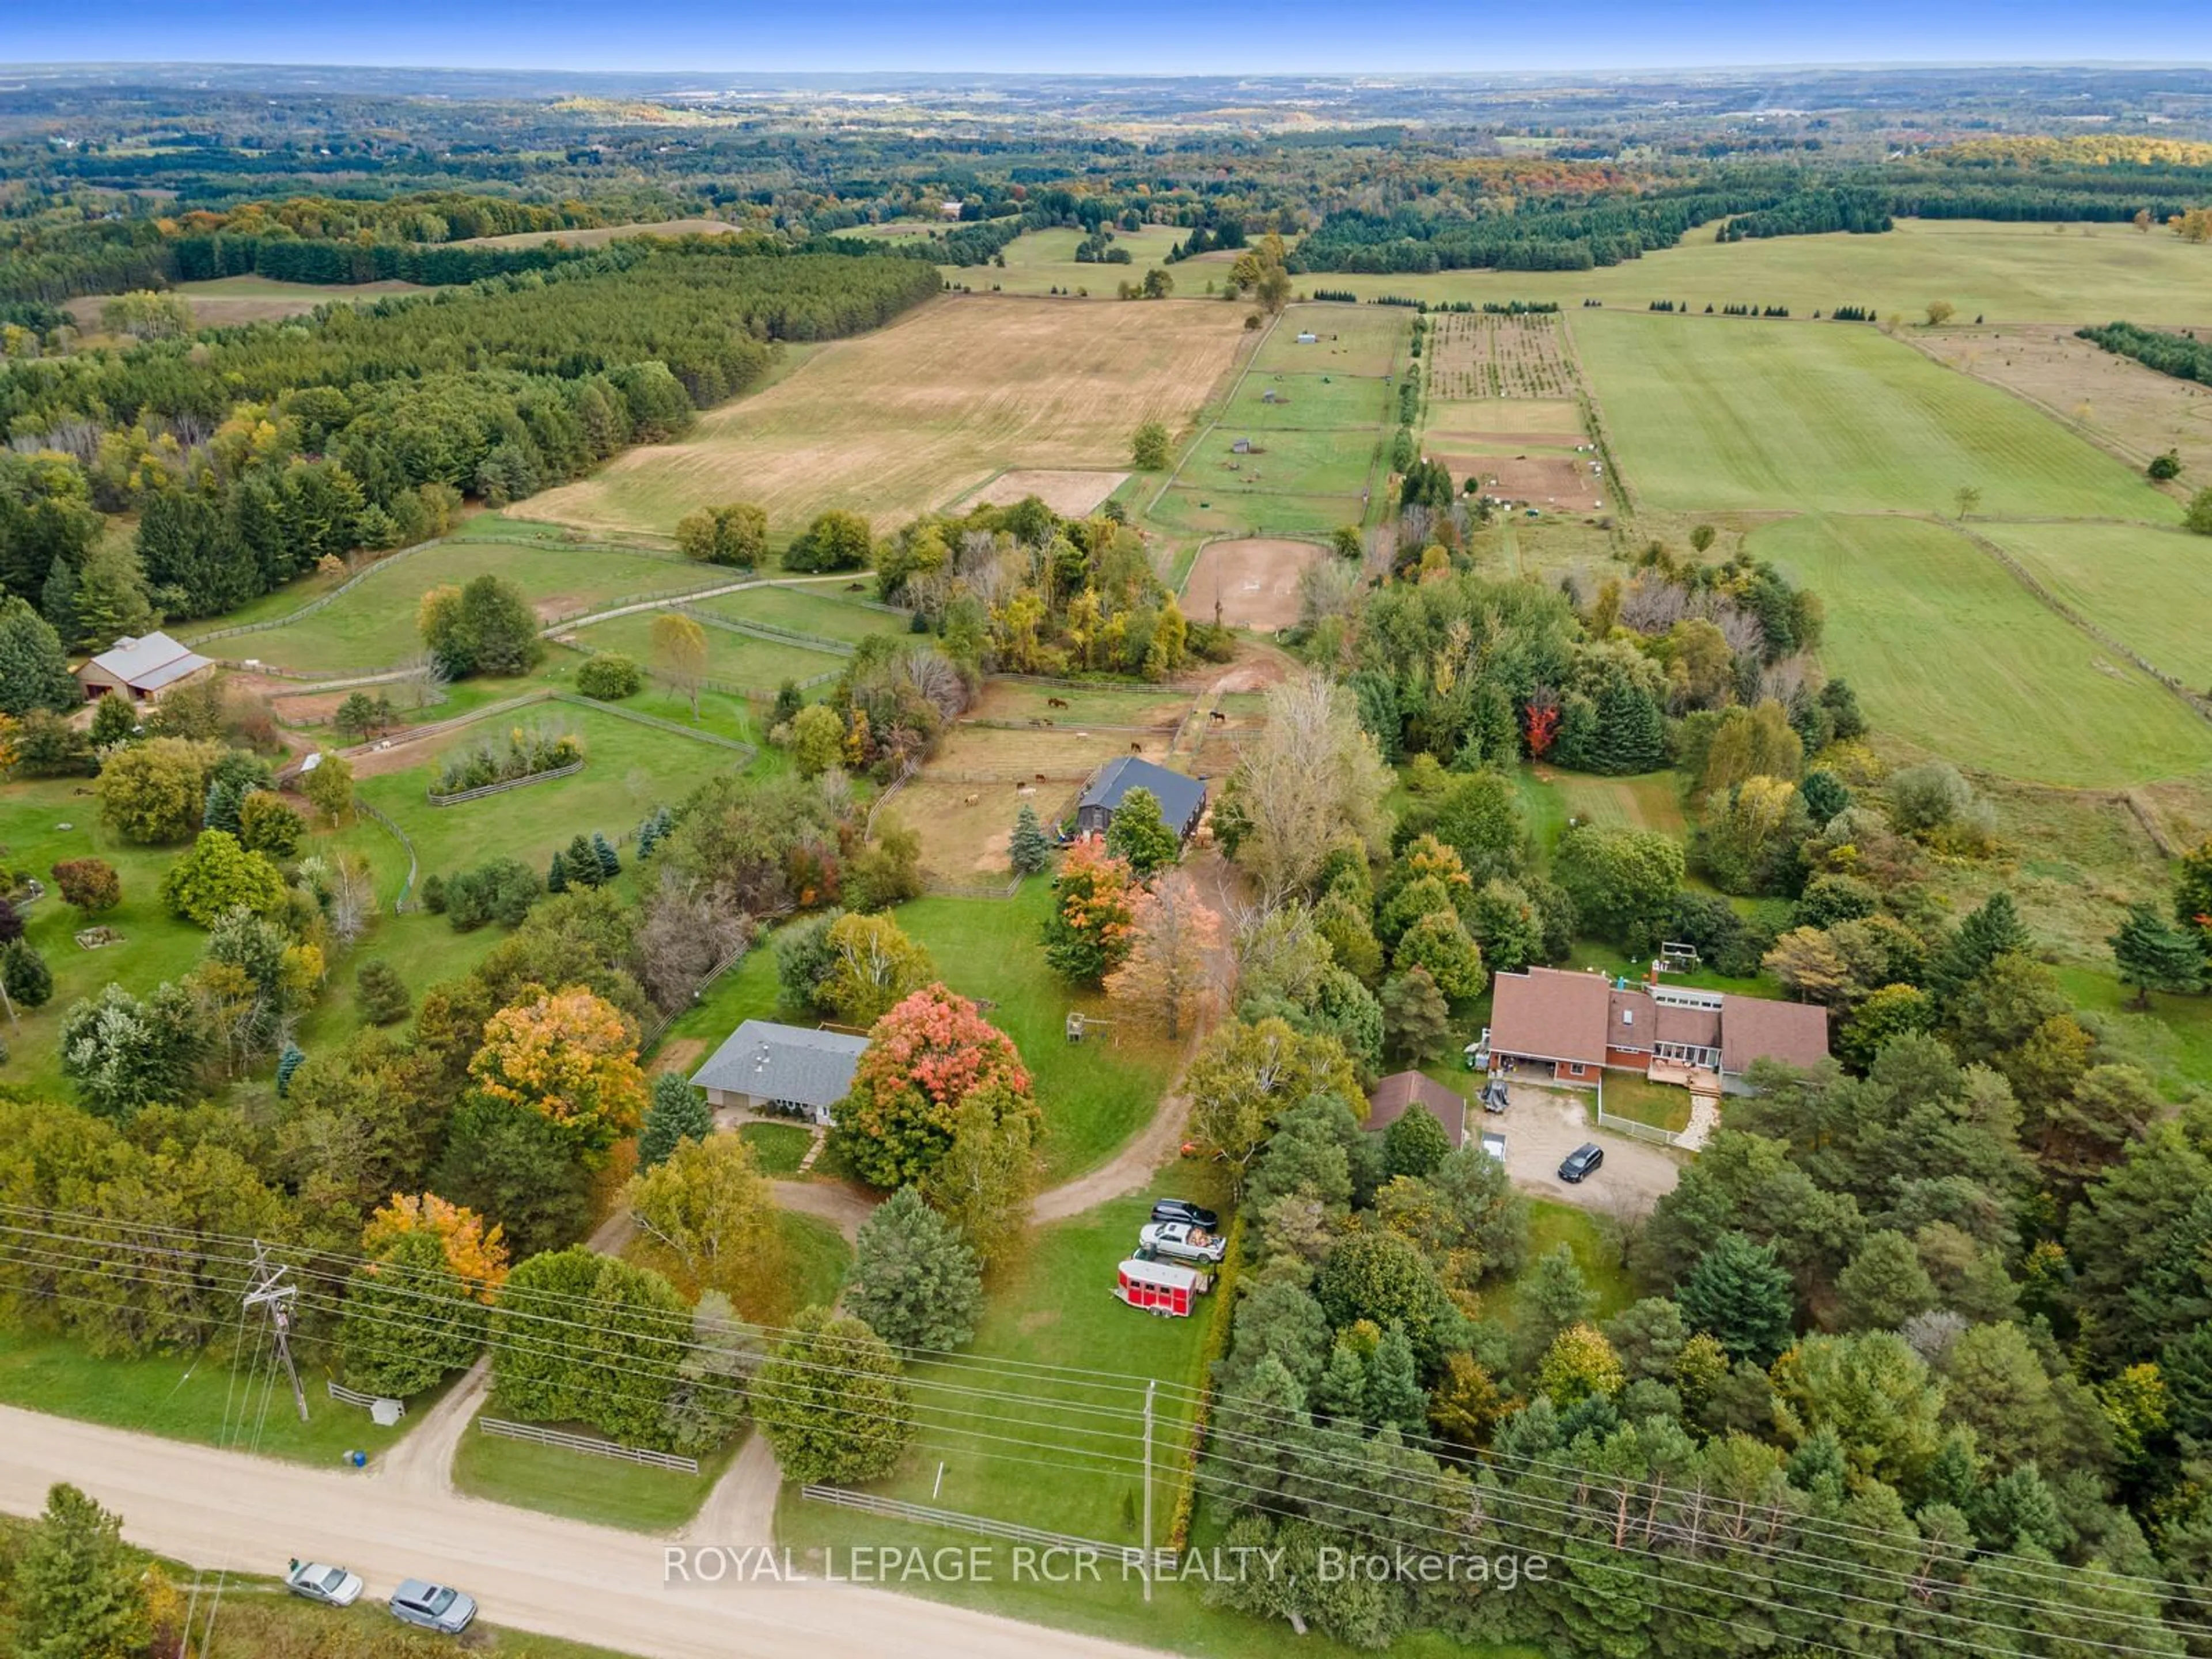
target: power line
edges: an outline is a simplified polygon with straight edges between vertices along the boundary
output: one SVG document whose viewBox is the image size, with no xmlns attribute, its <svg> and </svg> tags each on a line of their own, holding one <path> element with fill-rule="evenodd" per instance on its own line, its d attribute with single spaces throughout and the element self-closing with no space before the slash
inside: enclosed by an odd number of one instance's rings
<svg viewBox="0 0 2212 1659">
<path fill-rule="evenodd" d="M 1630 1547 L 1617 1540 L 1613 1547 L 1614 1553 L 1643 1556 L 1664 1565 L 1678 1574 L 1686 1567 L 1693 1567 L 1702 1572 L 1766 1584 L 1771 1580 L 1710 1562 Z M 1301 1499 L 1309 1506 L 1361 1521 L 1387 1524 L 1394 1523 L 1397 1518 L 1357 1504 L 1334 1502 L 1306 1496 Z M 1512 1501 L 1563 1521 L 1585 1519 L 1585 1513 L 1571 1505 L 1522 1493 L 1510 1493 Z M 1972 1626 L 1977 1629 L 1999 1631 L 2008 1634 L 2032 1635 L 2036 1633 L 2021 1627 L 1929 1608 L 1922 1616 Z M 1537 1526 L 1527 1519 L 1501 1520 L 1498 1524 L 1540 1538 L 1555 1539 L 1571 1543 L 1590 1541 L 1579 1534 Z M 1807 1555 L 1803 1559 L 1821 1569 L 1838 1571 L 1846 1576 L 1856 1572 L 1863 1578 L 1869 1574 L 1865 1564 Z M 1978 1643 L 1947 1638 L 1930 1631 L 1913 1632 L 1919 1638 L 1978 1653 L 1996 1651 Z M 2080 1645 L 2117 1653 L 2157 1654 L 2160 1650 L 2142 1648 L 2125 1644 L 2075 1638 Z M 1218 1483 L 1262 1498 L 1275 1495 L 1275 1486 L 1215 1475 Z M 1303 1483 L 1367 1495 L 1368 1487 L 1346 1482 L 1316 1480 L 1309 1471 L 1301 1476 Z M 1890 1607 L 1891 1602 L 1832 1589 L 1823 1589 L 1820 1593 L 1844 1600 L 1880 1607 Z M 1730 1591 L 1753 1603 L 1781 1612 L 1803 1612 L 1784 1602 L 1774 1601 L 1741 1591 Z M 1083 1473 L 1099 1473 L 1096 1468 L 1068 1464 L 1060 1460 L 1011 1458 L 1006 1461 L 1031 1462 Z M 2157 1620 L 2145 1617 L 2115 1614 L 2091 1614 L 2110 1623 L 2145 1624 L 2158 1627 Z M 1416 1506 L 1457 1519 L 1460 1512 L 1454 1507 L 1414 1498 L 1407 1499 Z M 1905 1634 L 1877 1621 L 1838 1615 L 1846 1618 L 1846 1622 L 1894 1634 Z M 1965 1585 L 1950 1586 L 1953 1595 L 1970 1605 L 1983 1599 Z M 382 1326 L 408 1333 L 423 1328 L 414 1322 L 401 1319 L 380 1321 Z M 1129 1463 L 1134 1461 L 1126 1455 L 1085 1451 L 1080 1454 L 1110 1462 Z M 1224 1458 L 1209 1453 L 1210 1461 L 1241 1468 L 1254 1468 L 1263 1467 L 1249 1460 Z M 1639 1579 L 1652 1578 L 1652 1575 L 1638 1573 L 1615 1562 L 1608 1564 L 1607 1571 L 1626 1572 Z M 520 1346 L 526 1351 L 549 1352 L 543 1345 L 504 1343 L 495 1339 L 493 1346 Z M 1797 1555 L 1802 1553 L 1756 1547 L 1753 1553 L 1768 1558 L 1781 1555 Z M 902 1421 L 877 1413 L 852 1413 L 865 1421 Z M 1033 1443 L 1002 1436 L 983 1437 L 1036 1449 Z M 1893 1552 L 1911 1547 L 1893 1537 L 1885 1538 L 1885 1547 Z M 1311 1448 L 1290 1448 L 1279 1443 L 1264 1443 L 1276 1449 L 1310 1451 Z M 273 1388 L 273 1366 L 264 1389 L 264 1417 L 267 1391 Z M 949 1432 L 972 1436 L 975 1431 L 954 1429 Z M 825 1367 L 839 1374 L 851 1375 L 842 1368 Z M 743 1395 L 744 1389 L 725 1388 L 722 1391 Z M 972 1416 L 976 1413 L 959 1412 L 954 1415 Z M 1004 1455 L 981 1451 L 982 1456 Z M 570 1351 L 562 1348 L 559 1352 L 568 1355 Z M 1913 1543 L 1923 1543 L 1928 1540 L 1914 1540 Z M 1250 1440 L 1253 1437 L 1232 1437 Z M 601 1362 L 579 1361 L 588 1364 Z M 1608 1477 L 1594 1475 L 1601 1480 Z M 1886 1575 L 1894 1581 L 1896 1575 Z"/>
</svg>

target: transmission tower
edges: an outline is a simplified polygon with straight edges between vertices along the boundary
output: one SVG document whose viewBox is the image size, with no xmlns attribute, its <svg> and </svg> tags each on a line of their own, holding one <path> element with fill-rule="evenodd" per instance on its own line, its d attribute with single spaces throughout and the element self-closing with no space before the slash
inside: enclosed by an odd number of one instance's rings
<svg viewBox="0 0 2212 1659">
<path fill-rule="evenodd" d="M 297 1287 L 285 1282 L 288 1269 L 268 1260 L 266 1247 L 257 1240 L 253 1243 L 252 1281 L 243 1300 L 246 1310 L 261 1307 L 269 1317 L 275 1352 L 288 1376 L 300 1419 L 304 1423 L 309 1419 L 307 1405 L 288 1343 L 293 1304 L 297 1295 Z"/>
</svg>

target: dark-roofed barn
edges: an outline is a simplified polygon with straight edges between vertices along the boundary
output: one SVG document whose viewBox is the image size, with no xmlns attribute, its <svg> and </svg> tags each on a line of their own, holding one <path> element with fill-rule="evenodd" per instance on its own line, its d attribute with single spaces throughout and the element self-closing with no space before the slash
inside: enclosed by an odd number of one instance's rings
<svg viewBox="0 0 2212 1659">
<path fill-rule="evenodd" d="M 1195 832 L 1206 808 L 1207 793 L 1205 782 L 1135 757 L 1123 757 L 1109 763 L 1097 772 L 1079 801 L 1076 815 L 1078 834 L 1103 836 L 1124 796 L 1132 789 L 1146 789 L 1158 800 L 1164 820 L 1186 840 Z"/>
</svg>

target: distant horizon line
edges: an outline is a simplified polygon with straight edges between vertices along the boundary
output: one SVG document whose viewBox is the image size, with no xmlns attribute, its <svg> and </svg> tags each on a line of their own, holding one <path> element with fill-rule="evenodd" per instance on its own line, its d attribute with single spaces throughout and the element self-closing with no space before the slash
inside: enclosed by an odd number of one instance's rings
<svg viewBox="0 0 2212 1659">
<path fill-rule="evenodd" d="M 1322 84 L 1352 84 L 1379 80 L 1423 82 L 1570 77 L 1638 78 L 1674 76 L 1742 76 L 1811 72 L 1871 74 L 1926 71 L 2097 70 L 2149 73 L 2212 72 L 2212 58 L 2195 60 L 2027 57 L 1725 62 L 1441 70 L 1413 67 L 1342 70 L 1188 68 L 1182 70 L 918 67 L 842 69 L 789 65 L 769 69 L 623 68 L 378 61 L 367 59 L 270 60 L 232 58 L 56 59 L 0 63 L 0 76 L 61 74 L 86 75 L 151 70 L 358 71 L 612 79 L 643 77 L 757 86 L 787 76 L 821 82 L 933 78 L 978 81 L 1048 78 L 1060 81 L 1171 82 L 1213 80 L 1297 80 Z"/>
</svg>

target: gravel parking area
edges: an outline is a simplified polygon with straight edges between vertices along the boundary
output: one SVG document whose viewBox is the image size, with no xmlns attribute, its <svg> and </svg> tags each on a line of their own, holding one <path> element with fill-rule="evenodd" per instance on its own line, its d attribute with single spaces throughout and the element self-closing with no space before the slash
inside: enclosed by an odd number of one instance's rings
<svg viewBox="0 0 2212 1659">
<path fill-rule="evenodd" d="M 1648 1205 L 1674 1188 L 1679 1177 L 1681 1158 L 1666 1149 L 1596 1127 L 1589 1091 L 1515 1079 L 1509 1082 L 1509 1107 L 1503 1115 L 1471 1110 L 1482 1129 L 1506 1136 L 1508 1170 L 1518 1188 L 1529 1194 L 1593 1210 L 1617 1207 L 1625 1196 Z M 1566 1155 L 1588 1140 L 1602 1146 L 1606 1157 L 1600 1169 L 1579 1185 L 1559 1181 L 1557 1169 Z"/>
</svg>

